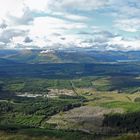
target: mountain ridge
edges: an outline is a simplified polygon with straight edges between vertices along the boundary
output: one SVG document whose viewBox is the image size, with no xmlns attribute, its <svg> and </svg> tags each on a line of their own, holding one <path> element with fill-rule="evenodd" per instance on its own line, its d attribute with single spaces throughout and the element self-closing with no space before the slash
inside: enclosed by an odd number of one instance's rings
<svg viewBox="0 0 140 140">
<path fill-rule="evenodd" d="M 106 52 L 101 51 L 75 50 L 71 51 L 73 50 L 0 50 L 0 58 L 2 59 L 9 60 L 14 62 L 23 63 L 100 63 L 104 62 L 102 63 L 108 62 L 106 63 L 113 62 L 119 62 L 139 62 L 140 60 L 140 51 L 130 51 L 126 52 L 122 51 L 104 51 Z"/>
</svg>

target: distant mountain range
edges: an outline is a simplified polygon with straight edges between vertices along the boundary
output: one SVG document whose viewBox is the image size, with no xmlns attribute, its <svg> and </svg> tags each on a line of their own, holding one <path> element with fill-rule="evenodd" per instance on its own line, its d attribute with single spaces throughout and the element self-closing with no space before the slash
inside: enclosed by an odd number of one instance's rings
<svg viewBox="0 0 140 140">
<path fill-rule="evenodd" d="M 119 51 L 98 51 L 86 50 L 82 49 L 84 50 L 0 50 L 0 60 L 1 62 L 8 61 L 9 64 L 12 60 L 12 62 L 21 63 L 62 63 L 98 63 L 115 62 L 139 62 L 140 60 L 140 51 L 131 51 L 127 52 Z"/>
</svg>

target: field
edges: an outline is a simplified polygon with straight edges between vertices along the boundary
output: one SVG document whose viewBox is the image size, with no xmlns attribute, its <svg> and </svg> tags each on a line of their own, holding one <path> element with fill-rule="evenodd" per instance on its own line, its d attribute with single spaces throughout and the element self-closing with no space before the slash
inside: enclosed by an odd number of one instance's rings
<svg viewBox="0 0 140 140">
<path fill-rule="evenodd" d="M 95 64 L 56 64 L 21 64 L 9 61 L 2 60 L 0 63 L 0 131 L 0 139 L 14 139 L 12 140 L 21 139 L 30 139 L 37 140 L 39 139 L 46 140 L 50 139 L 55 140 L 82 140 L 105 140 L 117 135 L 120 140 L 119 136 L 130 132 L 133 134 L 128 136 L 123 136 L 122 140 L 128 139 L 136 136 L 134 135 L 140 131 L 140 123 L 139 119 L 140 115 L 140 98 L 139 94 L 140 90 L 140 67 L 139 63 L 133 63 Z"/>
</svg>

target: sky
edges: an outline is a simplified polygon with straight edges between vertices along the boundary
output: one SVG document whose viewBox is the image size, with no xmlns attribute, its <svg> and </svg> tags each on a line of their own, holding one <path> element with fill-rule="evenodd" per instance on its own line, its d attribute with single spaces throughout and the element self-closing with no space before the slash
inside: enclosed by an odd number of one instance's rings
<svg viewBox="0 0 140 140">
<path fill-rule="evenodd" d="M 95 50 L 120 50 L 124 51 L 135 50 L 140 50 L 140 0 L 4 0 L 0 0 L 0 49 L 58 49 L 81 48 L 91 48 Z"/>
</svg>

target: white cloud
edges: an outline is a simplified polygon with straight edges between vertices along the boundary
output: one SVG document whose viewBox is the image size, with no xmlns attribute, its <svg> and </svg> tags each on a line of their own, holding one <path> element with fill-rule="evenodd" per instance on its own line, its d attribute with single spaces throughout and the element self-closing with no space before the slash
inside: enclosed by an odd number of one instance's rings
<svg viewBox="0 0 140 140">
<path fill-rule="evenodd" d="M 71 14 L 66 13 L 62 15 L 64 18 L 75 21 L 85 21 L 89 20 L 89 18 L 85 16 L 82 16 Z"/>
<path fill-rule="evenodd" d="M 60 33 L 62 32 L 63 34 L 63 30 L 62 27 L 63 29 L 66 25 L 63 20 L 55 18 L 49 17 L 39 17 L 35 19 L 33 23 L 33 25 L 30 29 L 30 34 L 33 36 L 39 36 L 41 37 L 48 36 L 54 33 Z"/>
<path fill-rule="evenodd" d="M 113 26 L 116 30 L 119 29 L 124 30 L 122 31 L 132 32 L 136 32 L 140 30 L 139 22 L 140 18 L 140 1 L 138 0 L 110 0 L 110 5 L 108 7 L 109 11 L 105 14 L 110 14 L 114 19 Z"/>
<path fill-rule="evenodd" d="M 9 43 L 12 39 L 14 37 L 25 36 L 26 35 L 28 31 L 24 30 L 21 30 L 12 28 L 8 28 L 6 29 L 1 31 L 0 36 L 0 42 L 7 43 Z"/>
<path fill-rule="evenodd" d="M 19 17 L 13 16 L 15 15 L 10 15 L 10 12 L 7 16 L 8 19 L 7 20 L 10 24 L 17 25 L 22 25 L 31 24 L 31 23 L 33 20 L 34 19 L 32 14 L 34 13 L 27 7 L 24 7 L 23 10 L 23 12 L 21 16 Z"/>
<path fill-rule="evenodd" d="M 69 30 L 74 30 L 79 29 L 86 28 L 86 24 L 78 22 L 74 23 L 76 22 L 71 22 L 57 18 L 51 17 L 39 17 L 35 19 L 33 23 L 33 25 L 30 29 L 30 33 L 33 37 L 35 35 L 45 37 L 43 36 L 47 36 L 48 37 L 49 35 L 56 34 L 56 33 L 59 34 L 66 34 L 64 33 L 71 31 Z"/>
<path fill-rule="evenodd" d="M 121 50 L 125 51 L 132 50 L 140 50 L 140 40 L 136 39 L 130 39 L 132 40 L 128 39 L 130 40 L 126 39 L 122 39 L 122 37 L 114 37 L 116 38 L 112 38 L 108 43 L 109 46 L 118 46 L 112 49 L 115 50 L 113 49 L 117 50 Z"/>
<path fill-rule="evenodd" d="M 9 14 L 13 15 L 18 17 L 22 15 L 21 14 L 24 12 L 22 10 L 23 6 L 24 6 L 22 1 L 20 0 L 3 0 L 5 1 L 1 0 L 0 1 L 0 18 L 5 18 L 6 15 Z"/>
<path fill-rule="evenodd" d="M 12 47 L 30 48 L 34 46 L 40 48 L 51 47 L 49 48 L 56 47 L 56 48 L 63 47 L 92 47 L 99 50 L 102 49 L 128 49 L 126 50 L 136 49 L 134 50 L 140 49 L 139 45 L 140 43 L 138 39 L 126 39 L 118 38 L 118 36 L 112 32 L 117 32 L 121 34 L 120 30 L 128 32 L 133 32 L 133 34 L 140 32 L 140 5 L 139 0 L 76 0 L 4 0 L 0 0 L 0 47 L 6 46 L 7 47 L 14 48 Z M 110 23 L 106 23 L 105 26 L 102 19 L 104 12 L 111 13 L 113 16 L 113 18 L 108 17 Z M 115 28 L 111 32 L 107 31 L 110 25 Z M 100 23 L 98 27 L 96 27 L 96 23 Z M 98 18 L 99 14 L 99 20 Z"/>
<path fill-rule="evenodd" d="M 50 9 L 61 10 L 66 10 L 67 12 L 67 9 L 81 10 L 86 11 L 93 10 L 106 6 L 108 4 L 109 0 L 49 0 L 48 2 L 48 6 L 52 8 Z"/>
<path fill-rule="evenodd" d="M 115 21 L 115 26 L 124 31 L 133 32 L 135 32 L 140 31 L 140 19 L 139 19 L 133 18 L 135 19 L 119 19 Z"/>
<path fill-rule="evenodd" d="M 50 0 L 24 0 L 24 4 L 30 8 L 32 10 L 41 11 L 45 12 L 44 11 L 48 10 L 48 1 Z"/>
</svg>

